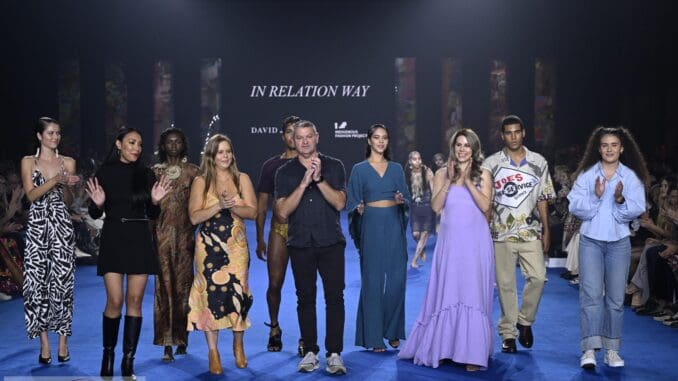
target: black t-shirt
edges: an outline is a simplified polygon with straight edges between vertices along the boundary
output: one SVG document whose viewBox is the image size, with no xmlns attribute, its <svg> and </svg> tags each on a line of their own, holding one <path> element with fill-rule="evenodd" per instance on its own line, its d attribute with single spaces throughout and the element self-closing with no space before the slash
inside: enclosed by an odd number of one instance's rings
<svg viewBox="0 0 678 381">
<path fill-rule="evenodd" d="M 282 158 L 279 154 L 265 161 L 261 168 L 259 181 L 257 187 L 257 192 L 262 193 L 273 194 L 275 186 L 275 174 L 278 168 L 279 168 L 290 160 L 292 158 Z"/>
<path fill-rule="evenodd" d="M 305 189 L 298 207 L 288 216 L 288 235 L 287 246 L 299 248 L 318 247 L 325 247 L 340 243 L 345 243 L 345 238 L 342 231 L 339 218 L 340 214 L 330 203 L 325 200 L 317 185 L 312 183 Z M 295 158 L 289 161 L 278 169 L 275 176 L 275 199 L 285 198 L 291 194 L 300 184 L 307 169 Z M 318 154 L 321 161 L 321 176 L 333 189 L 346 192 L 344 164 L 339 160 L 329 156 Z"/>
</svg>

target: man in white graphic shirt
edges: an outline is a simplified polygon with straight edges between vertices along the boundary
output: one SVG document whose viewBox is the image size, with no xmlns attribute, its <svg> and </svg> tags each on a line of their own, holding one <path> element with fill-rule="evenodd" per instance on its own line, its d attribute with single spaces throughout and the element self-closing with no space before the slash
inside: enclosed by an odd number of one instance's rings
<svg viewBox="0 0 678 381">
<path fill-rule="evenodd" d="M 482 166 L 492 173 L 494 185 L 493 213 L 491 223 L 491 229 L 494 242 L 496 278 L 502 314 L 498 326 L 498 331 L 502 338 L 502 353 L 516 353 L 516 335 L 522 347 L 531 348 L 534 341 L 531 327 L 535 320 L 545 281 L 545 272 L 544 252 L 548 252 L 550 244 L 550 233 L 548 223 L 548 200 L 555 197 L 554 188 L 549 174 L 547 161 L 539 154 L 528 150 L 523 144 L 525 133 L 524 126 L 520 118 L 514 115 L 509 115 L 502 120 L 501 132 L 504 148 L 486 159 Z M 522 303 L 519 310 L 518 305 L 516 278 L 516 260 L 520 265 L 525 282 L 522 294 Z"/>
</svg>

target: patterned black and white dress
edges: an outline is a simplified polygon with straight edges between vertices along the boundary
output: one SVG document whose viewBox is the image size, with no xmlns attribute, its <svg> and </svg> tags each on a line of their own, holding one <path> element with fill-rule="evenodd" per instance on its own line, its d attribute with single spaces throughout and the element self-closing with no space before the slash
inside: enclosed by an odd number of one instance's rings
<svg viewBox="0 0 678 381">
<path fill-rule="evenodd" d="M 72 322 L 75 256 L 74 250 L 75 244 L 74 230 L 68 209 L 64 202 L 63 185 L 59 184 L 31 204 L 29 213 L 24 262 L 24 279 L 23 292 L 26 328 L 29 338 L 34 338 L 44 331 L 53 331 L 61 335 L 71 336 L 72 330 Z M 47 182 L 35 161 L 35 170 L 32 175 L 33 185 L 37 187 Z M 63 159 L 61 165 L 63 171 Z"/>
</svg>

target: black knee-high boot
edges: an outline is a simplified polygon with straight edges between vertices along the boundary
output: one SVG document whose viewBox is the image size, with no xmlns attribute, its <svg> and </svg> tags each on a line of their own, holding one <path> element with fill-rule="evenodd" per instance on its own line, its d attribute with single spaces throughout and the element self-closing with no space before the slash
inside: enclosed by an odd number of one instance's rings
<svg viewBox="0 0 678 381">
<path fill-rule="evenodd" d="M 134 358 L 140 334 L 142 322 L 142 317 L 125 316 L 123 339 L 123 356 L 121 364 L 121 372 L 123 377 L 135 377 L 133 368 Z"/>
<path fill-rule="evenodd" d="M 115 349 L 117 342 L 121 317 L 113 318 L 109 318 L 104 315 L 102 321 L 103 345 L 103 352 L 101 365 L 100 376 L 105 377 L 113 377 L 114 357 Z"/>
</svg>

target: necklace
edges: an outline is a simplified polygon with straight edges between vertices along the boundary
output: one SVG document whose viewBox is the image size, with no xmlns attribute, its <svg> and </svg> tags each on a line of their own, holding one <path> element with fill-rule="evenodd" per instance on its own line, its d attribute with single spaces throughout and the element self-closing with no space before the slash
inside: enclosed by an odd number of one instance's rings
<svg viewBox="0 0 678 381">
<path fill-rule="evenodd" d="M 156 166 L 161 169 L 163 170 L 165 176 L 170 180 L 174 180 L 178 179 L 181 175 L 182 174 L 182 170 L 181 165 L 171 165 L 169 166 L 165 163 L 161 164 L 157 164 Z"/>
</svg>

